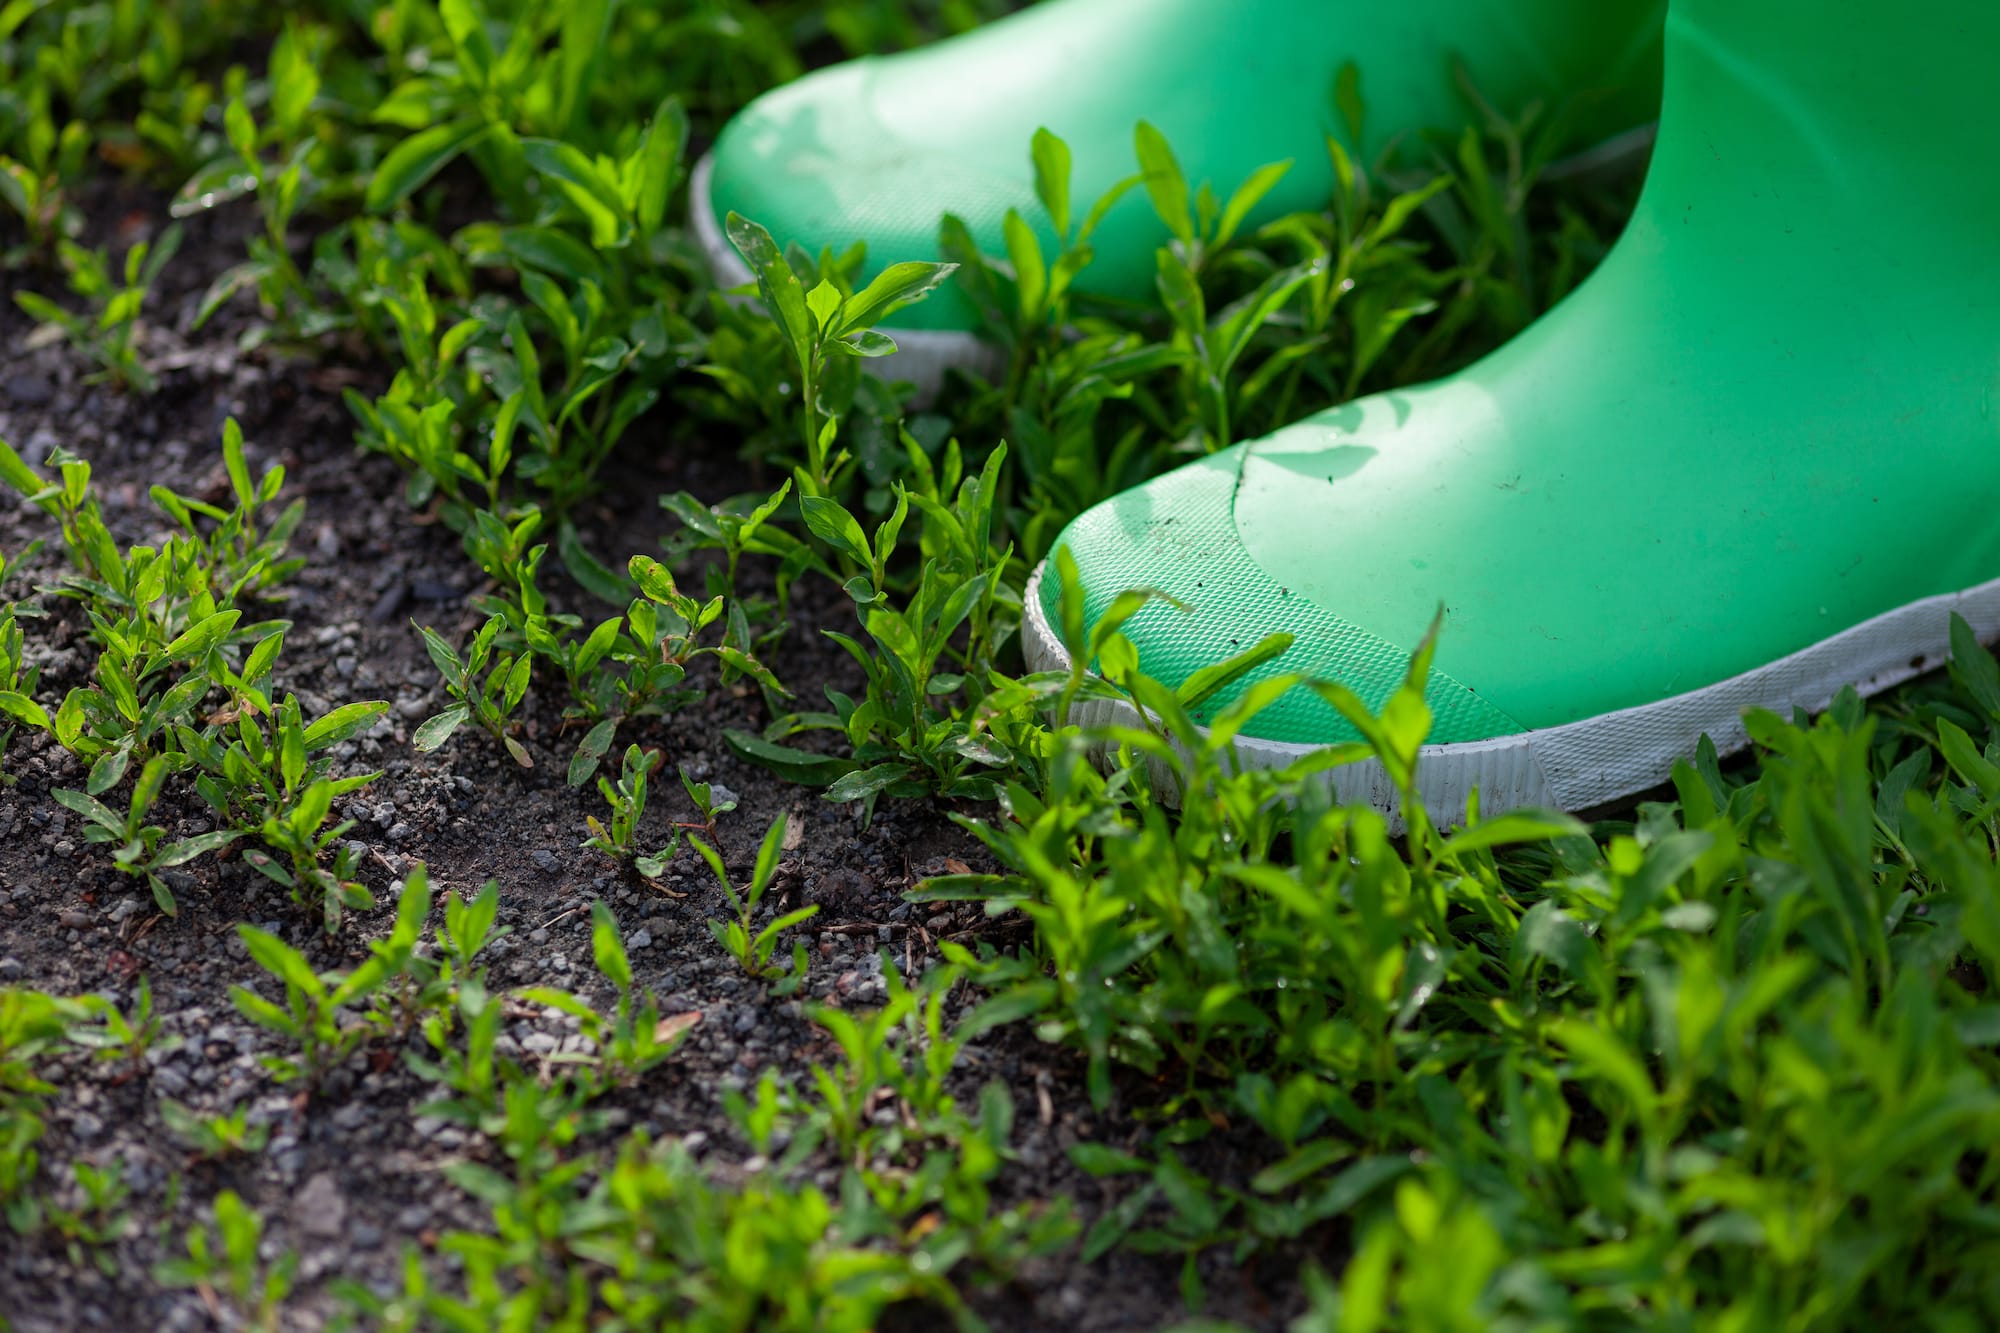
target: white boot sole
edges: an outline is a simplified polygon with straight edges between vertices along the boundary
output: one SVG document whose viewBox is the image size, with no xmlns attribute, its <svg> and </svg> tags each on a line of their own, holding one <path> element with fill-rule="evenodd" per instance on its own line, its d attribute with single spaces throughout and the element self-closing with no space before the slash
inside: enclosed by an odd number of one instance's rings
<svg viewBox="0 0 2000 1333">
<path fill-rule="evenodd" d="M 1420 752 L 1416 787 L 1432 821 L 1444 827 L 1462 824 L 1468 796 L 1478 789 L 1482 817 L 1522 806 L 1584 811 L 1649 789 L 1668 779 L 1675 761 L 1692 757 L 1704 733 L 1724 756 L 1750 744 L 1741 714 L 1759 706 L 1788 717 L 1795 707 L 1817 714 L 1848 684 L 1867 697 L 1904 682 L 1948 660 L 1950 614 L 1962 615 L 1983 643 L 2000 634 L 2000 578 L 1957 593 L 1935 596 L 1899 607 L 1762 667 L 1697 690 L 1576 722 L 1483 741 L 1423 746 Z M 1401 829 L 1400 797 L 1378 760 L 1369 759 L 1325 773 L 1339 802 L 1381 810 Z M 1037 567 L 1028 585 L 1021 637 L 1031 671 L 1068 671 L 1070 657 L 1043 612 L 1039 589 L 1046 565 Z M 1245 768 L 1282 768 L 1324 746 L 1238 737 L 1233 750 Z M 1073 706 L 1070 721 L 1086 727 L 1139 724 L 1138 712 L 1127 703 L 1088 699 Z M 1151 780 L 1165 800 L 1178 795 L 1173 775 L 1157 764 Z"/>
</svg>

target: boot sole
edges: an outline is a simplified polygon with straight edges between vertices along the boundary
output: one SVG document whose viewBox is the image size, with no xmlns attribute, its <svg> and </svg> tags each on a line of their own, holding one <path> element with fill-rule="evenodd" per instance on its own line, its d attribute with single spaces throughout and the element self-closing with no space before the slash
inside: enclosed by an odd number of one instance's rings
<svg viewBox="0 0 2000 1333">
<path fill-rule="evenodd" d="M 1748 747 L 1743 710 L 1760 706 L 1788 716 L 1795 707 L 1819 713 L 1849 684 L 1866 697 L 1900 684 L 1949 659 L 1949 613 L 1962 615 L 1983 643 L 2000 634 L 2000 578 L 1957 593 L 1934 596 L 1896 608 L 1774 662 L 1692 692 L 1563 725 L 1488 740 L 1421 747 L 1416 786 L 1432 822 L 1446 827 L 1463 823 L 1467 797 L 1477 788 L 1483 817 L 1523 806 L 1585 811 L 1647 790 L 1667 780 L 1676 760 L 1691 757 L 1705 733 L 1723 756 Z M 1369 759 L 1324 773 L 1339 803 L 1370 806 L 1388 816 L 1394 829 L 1401 830 L 1400 797 L 1378 760 Z M 1070 657 L 1043 612 L 1039 589 L 1046 566 L 1038 566 L 1028 584 L 1021 635 L 1030 671 L 1069 671 Z M 1282 768 L 1325 747 L 1238 737 L 1233 746 L 1243 768 Z M 1139 724 L 1138 710 L 1122 701 L 1085 700 L 1072 707 L 1071 721 L 1084 727 Z M 1156 793 L 1170 802 L 1179 796 L 1173 773 L 1155 761 L 1151 778 Z"/>
<path fill-rule="evenodd" d="M 887 328 L 879 330 L 896 342 L 898 350 L 881 360 L 880 378 L 914 383 L 919 406 L 934 401 L 950 368 L 973 370 L 995 380 L 1006 370 L 1006 351 L 970 332 Z M 716 284 L 726 289 L 755 283 L 755 276 L 732 246 L 717 219 L 711 196 L 713 168 L 712 153 L 700 158 L 690 177 L 690 213 L 694 235 Z"/>
</svg>

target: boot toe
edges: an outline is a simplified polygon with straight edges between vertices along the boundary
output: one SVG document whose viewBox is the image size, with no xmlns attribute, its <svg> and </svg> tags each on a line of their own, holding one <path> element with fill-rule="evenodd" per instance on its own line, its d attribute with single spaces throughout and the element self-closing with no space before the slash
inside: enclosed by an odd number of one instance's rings
<svg viewBox="0 0 2000 1333">
<path fill-rule="evenodd" d="M 713 150 L 708 205 L 718 223 L 733 211 L 764 225 L 782 245 L 795 242 L 816 255 L 825 246 L 839 252 L 859 240 L 867 243 L 869 274 L 897 262 L 937 258 L 939 217 L 928 201 L 942 200 L 979 235 L 996 234 L 1009 208 L 1028 214 L 1040 211 L 1025 172 L 1008 175 L 901 134 L 877 111 L 874 84 L 879 61 L 864 60 L 826 69 L 763 96 L 726 125 Z M 973 326 L 972 307 L 951 285 L 929 300 L 897 313 L 899 328 L 962 329 Z"/>
<path fill-rule="evenodd" d="M 1095 622 L 1123 590 L 1152 588 L 1174 599 L 1152 601 L 1123 625 L 1146 674 L 1176 687 L 1196 671 L 1239 654 L 1274 632 L 1293 635 L 1292 647 L 1201 706 L 1195 720 L 1206 723 L 1256 681 L 1291 673 L 1340 682 L 1372 709 L 1379 709 L 1403 682 L 1414 646 L 1391 643 L 1275 578 L 1252 557 L 1238 530 L 1233 509 L 1247 450 L 1241 445 L 1172 472 L 1094 508 L 1075 520 L 1059 540 L 1077 561 L 1087 624 Z M 1352 727 L 1315 692 L 1295 687 L 1258 715 L 1243 732 L 1249 737 L 1283 743 L 1324 746 L 1358 738 Z M 1434 716 L 1432 743 L 1480 741 L 1519 733 L 1524 729 L 1461 682 L 1433 669 L 1425 693 Z M 1041 585 L 1042 611 L 1054 624 L 1059 592 L 1052 572 Z"/>
</svg>

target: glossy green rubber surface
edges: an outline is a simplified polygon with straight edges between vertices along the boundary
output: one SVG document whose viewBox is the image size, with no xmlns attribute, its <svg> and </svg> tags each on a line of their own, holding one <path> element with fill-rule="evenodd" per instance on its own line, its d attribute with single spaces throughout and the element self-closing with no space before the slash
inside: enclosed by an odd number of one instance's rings
<svg viewBox="0 0 2000 1333">
<path fill-rule="evenodd" d="M 1361 72 L 1369 156 L 1398 134 L 1467 123 L 1472 116 L 1451 74 L 1454 56 L 1463 60 L 1481 93 L 1502 109 L 1571 94 L 1591 99 L 1591 115 L 1578 120 L 1579 134 L 1601 137 L 1652 118 L 1658 99 L 1658 0 L 1083 0 L 1047 0 L 1005 19 L 923 50 L 834 66 L 766 94 L 729 123 L 715 145 L 712 207 L 718 219 L 733 210 L 812 250 L 866 240 L 871 266 L 936 257 L 938 222 L 947 211 L 963 218 L 984 253 L 1005 254 L 1000 225 L 1009 207 L 1021 211 L 1051 250 L 1054 232 L 1034 196 L 1028 142 L 1040 126 L 1059 134 L 1073 151 L 1072 195 L 1079 213 L 1134 169 L 1133 128 L 1143 118 L 1164 131 L 1191 183 L 1210 181 L 1224 197 L 1260 166 L 1290 158 L 1295 165 L 1251 219 L 1324 206 L 1334 182 L 1324 137 L 1342 131 L 1332 95 L 1338 71 L 1351 60 Z M 1141 192 L 1133 192 L 1105 220 L 1080 289 L 1135 299 L 1152 291 L 1155 247 L 1167 238 Z M 899 328 L 970 329 L 975 322 L 969 303 L 949 290 L 896 316 Z"/>
<path fill-rule="evenodd" d="M 1407 652 L 1441 603 L 1448 613 L 1436 665 L 1518 728 L 1545 728 L 1690 692 L 1775 660 L 1898 606 L 2000 576 L 2000 231 L 2000 156 L 1991 132 L 2000 8 L 1984 0 L 1922 0 L 1902 8 L 1851 0 L 1675 0 L 1668 22 L 1667 85 L 1660 140 L 1636 219 L 1600 270 L 1569 300 L 1499 352 L 1448 381 L 1352 403 L 1219 457 L 1233 472 L 1191 494 L 1176 473 L 1098 507 L 1066 532 L 1095 608 L 1127 584 L 1161 585 L 1195 604 L 1193 615 L 1157 615 L 1132 629 L 1146 669 L 1172 682 L 1278 626 L 1253 590 L 1274 583 L 1327 619 Z M 1192 589 L 1178 561 L 1134 561 L 1146 524 L 1160 512 L 1219 531 L 1235 557 Z M 1296 708 L 1269 712 L 1250 732 L 1278 741 L 1336 741 L 1346 734 Z M 1381 654 L 1333 650 L 1335 671 L 1379 702 Z M 1506 734 L 1485 721 L 1443 716 L 1437 743 Z"/>
</svg>

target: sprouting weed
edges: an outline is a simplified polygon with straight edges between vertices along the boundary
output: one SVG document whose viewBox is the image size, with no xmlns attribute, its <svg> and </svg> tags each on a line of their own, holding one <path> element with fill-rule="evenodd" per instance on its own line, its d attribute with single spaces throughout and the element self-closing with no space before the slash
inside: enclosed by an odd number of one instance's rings
<svg viewBox="0 0 2000 1333">
<path fill-rule="evenodd" d="M 173 223 L 155 241 L 139 240 L 128 248 L 116 279 L 107 255 L 61 239 L 56 245 L 71 293 L 87 307 L 89 314 L 76 314 L 44 296 L 24 289 L 13 294 L 16 304 L 31 317 L 61 331 L 73 345 L 101 367 L 99 378 L 144 394 L 154 393 L 158 382 L 139 354 L 140 315 L 148 292 L 181 243 L 182 227 Z"/>
<path fill-rule="evenodd" d="M 727 922 L 712 920 L 708 924 L 715 937 L 752 978 L 761 978 L 777 974 L 770 961 L 781 933 L 816 916 L 819 905 L 812 904 L 774 918 L 759 930 L 754 923 L 757 910 L 775 875 L 785 840 L 787 821 L 782 813 L 770 826 L 759 848 L 749 883 L 740 890 L 732 884 L 720 854 L 700 838 L 691 836 L 689 841 L 709 865 L 737 917 Z M 794 952 L 792 982 L 794 988 L 803 977 L 804 957 L 802 946 Z"/>
</svg>

